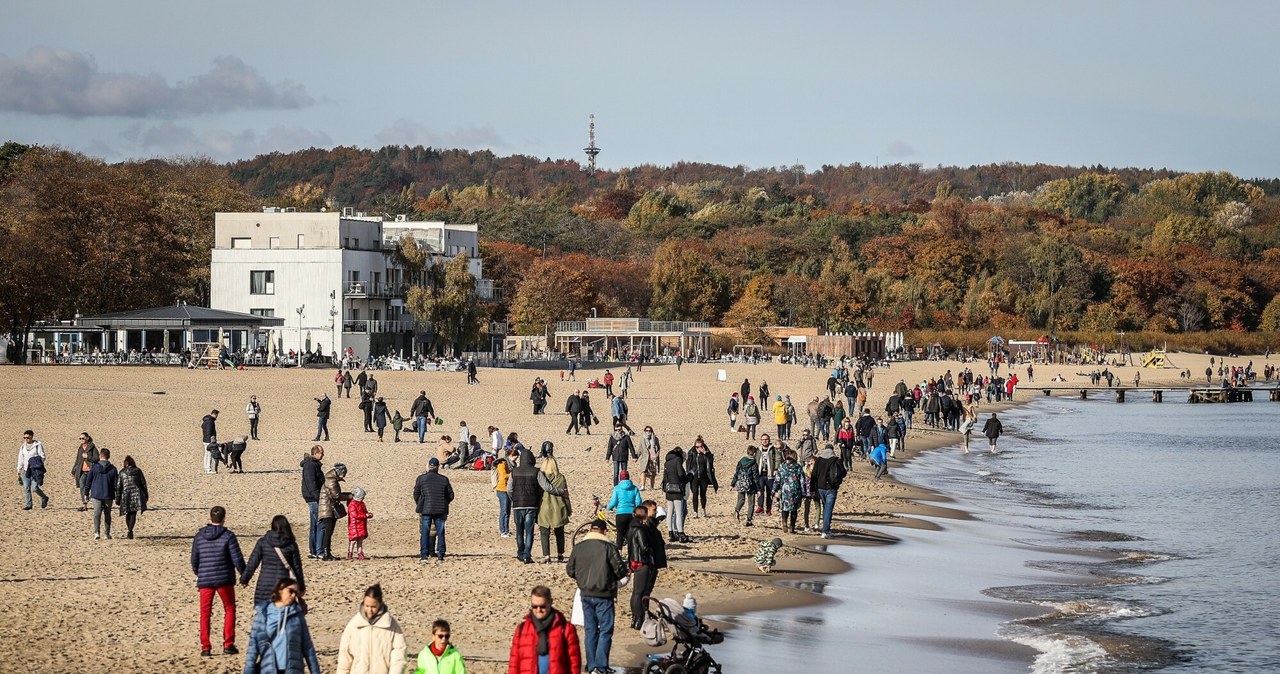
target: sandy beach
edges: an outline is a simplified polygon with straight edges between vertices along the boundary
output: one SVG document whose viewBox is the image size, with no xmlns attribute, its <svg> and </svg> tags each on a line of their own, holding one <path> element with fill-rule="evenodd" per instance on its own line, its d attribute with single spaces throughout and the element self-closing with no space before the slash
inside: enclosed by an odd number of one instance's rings
<svg viewBox="0 0 1280 674">
<path fill-rule="evenodd" d="M 0 581 L 11 609 L 0 621 L 0 658 L 38 671 L 67 672 L 100 668 L 108 661 L 114 671 L 230 672 L 243 669 L 243 656 L 199 657 L 196 592 L 188 561 L 192 534 L 207 521 L 208 507 L 222 505 L 246 555 L 275 514 L 285 514 L 305 540 L 308 512 L 300 496 L 299 462 L 315 431 L 314 396 L 332 391 L 333 369 L 190 371 L 170 367 L 5 367 L 11 385 L 0 394 L 0 437 L 8 438 L 11 463 L 25 429 L 32 428 L 48 452 L 50 508 L 22 512 L 20 488 L 12 481 L 0 538 Z M 564 398 L 602 370 L 579 370 L 577 383 L 560 382 L 557 370 L 480 369 L 480 385 L 467 386 L 465 373 L 378 372 L 379 394 L 405 415 L 418 391 L 425 388 L 444 424 L 433 428 L 427 443 L 378 441 L 363 431 L 356 399 L 335 399 L 324 464 L 345 463 L 350 471 L 344 488 L 364 487 L 371 514 L 367 561 L 306 562 L 310 627 L 325 671 L 335 669 L 338 638 L 366 586 L 381 581 L 390 610 L 405 628 L 411 653 L 425 646 L 432 619 L 447 618 L 471 672 L 503 672 L 512 631 L 526 610 L 530 586 L 551 585 L 557 606 L 568 612 L 574 586 L 559 564 L 518 564 L 513 540 L 497 535 L 497 507 L 486 472 L 446 470 L 457 494 L 448 519 L 448 560 L 420 565 L 412 489 L 442 433 L 454 435 L 461 419 L 479 436 L 489 424 L 518 433 L 530 448 L 552 439 L 573 498 L 572 527 L 587 520 L 592 493 L 607 499 L 611 481 L 602 426 L 591 435 L 565 436 Z M 732 469 L 747 441 L 729 428 L 723 412 L 728 396 L 748 377 L 754 391 L 766 380 L 773 394 L 789 394 L 802 417 L 807 402 L 824 391 L 828 371 L 782 364 L 650 366 L 637 373 L 628 398 L 633 428 L 653 425 L 665 448 L 689 446 L 700 433 L 715 454 L 721 490 L 709 506 L 712 517 L 688 520 L 689 544 L 667 543 L 672 567 L 660 573 L 655 596 L 679 596 L 693 590 L 704 613 L 733 614 L 780 604 L 822 600 L 806 592 L 776 587 L 750 563 L 759 541 L 781 535 L 778 517 L 758 516 L 756 528 L 743 528 L 733 517 Z M 808 535 L 785 536 L 776 578 L 845 571 L 848 565 L 827 553 L 805 548 L 819 543 L 882 544 L 893 537 L 875 525 L 912 526 L 911 512 L 964 518 L 940 496 L 890 479 L 875 483 L 867 465 L 859 465 L 842 487 L 836 510 L 839 534 L 830 542 Z M 123 540 L 122 517 L 115 524 L 116 540 L 96 541 L 70 476 L 77 434 L 85 430 L 112 452 L 115 465 L 131 454 L 148 476 L 152 510 L 139 516 L 136 540 Z M 244 408 L 251 393 L 262 403 L 261 442 L 252 442 L 244 456 L 245 474 L 203 474 L 199 419 L 213 408 L 220 408 L 219 431 L 223 439 L 249 433 Z M 912 362 L 877 371 L 867 405 L 879 411 L 899 378 L 910 385 L 965 366 L 954 362 Z M 1071 387 L 1077 396 L 1091 367 L 1037 365 L 1034 383 L 1024 382 L 1017 399 L 1043 395 L 1035 386 Z M 638 664 L 645 647 L 620 617 L 612 665 Z M 918 429 L 908 436 L 906 458 L 959 441 L 956 433 Z M 527 400 L 530 383 L 539 374 L 550 380 L 549 415 L 535 417 Z M 1203 385 L 1208 356 L 1170 353 L 1170 362 L 1193 373 L 1192 384 Z M 1176 369 L 1141 370 L 1143 385 L 1187 386 Z M 252 612 L 250 591 L 239 590 L 238 643 L 243 647 Z M 593 408 L 607 421 L 607 404 L 602 391 L 592 391 Z M 346 526 L 340 519 L 332 548 L 345 550 Z M 1111 368 L 1131 387 L 1135 367 Z M 996 405 L 980 405 L 980 423 Z M 726 383 L 715 380 L 718 369 L 728 370 Z M 973 451 L 986 449 L 975 432 Z M 985 374 L 985 362 L 969 366 Z"/>
</svg>

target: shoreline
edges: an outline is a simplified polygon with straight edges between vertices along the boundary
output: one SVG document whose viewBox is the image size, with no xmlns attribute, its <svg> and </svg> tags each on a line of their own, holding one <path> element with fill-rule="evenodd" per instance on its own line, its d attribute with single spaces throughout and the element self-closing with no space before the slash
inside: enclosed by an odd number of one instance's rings
<svg viewBox="0 0 1280 674">
<path fill-rule="evenodd" d="M 298 461 L 315 431 L 314 395 L 332 391 L 332 370 L 190 371 L 158 367 L 8 367 L 9 386 L 0 391 L 0 433 L 13 437 L 32 427 L 48 452 L 50 508 L 23 513 L 14 486 L 8 494 L 13 526 L 0 528 L 0 585 L 10 590 L 11 610 L 0 622 L 0 658 L 19 658 L 44 671 L 79 671 L 108 657 L 130 671 L 226 672 L 230 659 L 200 659 L 194 646 L 197 618 L 186 560 L 192 533 L 205 522 L 209 505 L 225 505 L 246 556 L 275 513 L 285 514 L 304 538 L 308 519 L 298 493 Z M 335 399 L 325 463 L 345 462 L 352 469 L 344 488 L 365 487 L 371 513 L 368 562 L 305 563 L 312 634 L 326 668 L 333 666 L 339 636 L 367 584 L 382 582 L 392 612 L 405 627 L 410 653 L 422 648 L 432 619 L 448 618 L 471 672 L 503 672 L 512 629 L 527 610 L 528 588 L 538 583 L 552 586 L 557 607 L 567 609 L 574 585 L 558 565 L 514 563 L 514 541 L 496 536 L 496 505 L 486 472 L 446 471 L 458 495 L 449 517 L 449 561 L 417 563 L 418 523 L 408 494 L 442 432 L 453 434 L 461 418 L 479 435 L 488 424 L 517 431 L 528 446 L 552 438 L 577 508 L 569 527 L 582 523 L 592 492 L 608 498 L 611 481 L 602 435 L 565 436 L 565 415 L 531 416 L 527 396 L 532 377 L 551 374 L 552 410 L 579 384 L 554 381 L 554 373 L 487 367 L 473 387 L 458 373 L 377 372 L 381 395 L 403 412 L 420 389 L 426 388 L 446 424 L 433 428 L 426 444 L 381 442 L 363 432 L 354 399 Z M 754 529 L 745 529 L 732 518 L 733 494 L 728 489 L 709 498 L 711 516 L 687 522 L 691 544 L 669 543 L 673 567 L 661 572 L 653 596 L 681 598 L 692 590 L 703 614 L 744 615 L 778 606 L 832 601 L 803 587 L 859 568 L 816 546 L 882 546 L 917 530 L 939 527 L 914 515 L 963 521 L 968 515 L 944 495 L 890 479 L 873 485 L 866 464 L 857 465 L 838 497 L 839 539 L 781 535 L 786 543 L 772 578 L 757 572 L 750 561 L 760 540 L 780 535 L 778 518 L 760 516 Z M 702 433 L 715 455 L 722 486 L 747 441 L 724 423 L 723 402 L 744 376 L 790 396 L 800 412 L 825 379 L 827 371 L 793 365 L 708 364 L 638 370 L 628 399 L 634 423 L 654 425 L 666 451 Z M 93 541 L 90 521 L 68 476 L 76 434 L 87 430 L 119 460 L 131 453 L 148 476 L 154 509 L 140 516 L 138 540 Z M 250 392 L 263 404 L 262 441 L 249 446 L 244 475 L 203 475 L 197 446 L 200 417 L 216 406 L 223 410 L 218 427 L 225 437 L 247 432 L 242 409 Z M 867 406 L 880 410 L 896 379 L 917 381 L 964 367 L 954 362 L 914 361 L 879 370 Z M 955 432 L 915 431 L 890 469 L 959 440 Z M 633 631 L 615 631 L 615 662 L 641 662 L 650 651 Z M 1025 386 L 1013 403 L 980 406 L 979 415 L 1021 404 L 1040 391 Z M 1049 379 L 1058 369 L 1071 381 L 1078 366 L 1041 366 L 1036 374 Z M 242 602 L 237 633 L 246 633 L 251 609 Z M 626 626 L 628 591 L 618 606 L 619 624 Z M 93 631 L 102 647 L 71 638 Z M 341 521 L 333 541 L 335 553 L 345 546 Z M 598 414 L 606 408 L 598 390 L 591 393 Z M 730 382 L 714 381 L 717 368 L 729 370 Z M 43 651 L 21 646 L 39 640 Z"/>
<path fill-rule="evenodd" d="M 781 536 L 786 546 L 804 551 L 795 562 L 817 555 L 828 561 L 816 568 L 785 569 L 781 558 L 773 573 L 767 576 L 756 571 L 748 559 L 739 565 L 751 570 L 744 573 L 726 569 L 706 569 L 712 573 L 757 582 L 770 588 L 772 593 L 760 601 L 732 600 L 699 604 L 699 614 L 742 618 L 755 613 L 793 609 L 839 601 L 812 591 L 789 585 L 857 572 L 857 567 L 818 547 L 858 547 L 899 544 L 901 539 L 882 531 L 868 530 L 861 527 L 887 527 L 939 531 L 943 527 L 916 516 L 961 521 L 976 519 L 969 511 L 944 505 L 955 502 L 954 498 L 942 492 L 893 478 L 893 465 L 904 466 L 923 459 L 929 454 L 946 449 L 962 449 L 962 438 L 959 432 L 926 428 L 910 431 L 924 435 L 899 451 L 899 458 L 890 459 L 890 477 L 897 493 L 890 496 L 875 495 L 881 503 L 893 502 L 891 509 L 856 513 L 841 517 L 841 501 L 837 500 L 836 515 L 844 525 L 839 535 L 830 539 L 808 542 L 809 535 Z M 990 639 L 934 640 L 936 644 L 959 653 L 985 652 L 993 658 L 1018 660 L 1029 665 L 1041 652 L 1033 647 L 1000 637 L 993 633 Z M 1000 413 L 1029 406 L 1042 390 L 1031 385 L 1018 391 L 1021 395 L 1015 399 L 983 404 L 978 414 Z M 1075 397 L 1075 392 L 1082 389 L 1100 393 L 1133 388 L 1118 385 L 1114 387 L 1086 385 L 1064 386 L 1062 382 L 1055 382 L 1057 391 L 1043 398 Z M 1047 614 L 1042 608 L 1003 600 L 991 600 L 1006 605 L 1010 619 L 1035 617 Z M 1204 387 L 1182 380 L 1174 382 L 1160 378 L 1141 387 L 1181 390 Z M 970 443 L 970 453 L 984 453 L 989 451 L 981 441 L 985 439 L 975 430 Z M 1094 556 L 1079 550 L 1036 545 L 1048 553 Z M 628 650 L 640 658 L 636 667 L 642 667 L 652 648 L 635 647 Z M 708 619 L 709 623 L 723 630 L 734 630 L 732 623 Z M 963 366 L 955 361 L 934 361 L 941 365 Z M 1113 555 L 1097 554 L 1102 559 Z"/>
</svg>

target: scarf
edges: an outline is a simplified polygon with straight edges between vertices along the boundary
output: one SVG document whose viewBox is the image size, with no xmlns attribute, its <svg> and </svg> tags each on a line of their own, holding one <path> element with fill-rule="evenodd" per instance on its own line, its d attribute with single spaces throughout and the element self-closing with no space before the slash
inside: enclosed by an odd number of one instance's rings
<svg viewBox="0 0 1280 674">
<path fill-rule="evenodd" d="M 282 670 L 288 667 L 289 641 L 286 626 L 290 613 L 290 604 L 279 608 L 273 603 L 268 605 L 267 616 L 267 626 L 275 632 L 271 636 L 271 648 L 276 668 Z"/>
<path fill-rule="evenodd" d="M 549 654 L 548 636 L 549 630 L 553 622 L 554 612 L 548 611 L 545 618 L 540 619 L 531 613 L 530 617 L 538 636 L 536 648 L 536 654 L 540 656 Z"/>
</svg>

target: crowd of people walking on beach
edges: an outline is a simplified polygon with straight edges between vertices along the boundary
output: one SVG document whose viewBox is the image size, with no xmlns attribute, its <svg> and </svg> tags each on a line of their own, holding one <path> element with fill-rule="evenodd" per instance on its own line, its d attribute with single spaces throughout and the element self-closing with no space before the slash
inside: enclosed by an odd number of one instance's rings
<svg viewBox="0 0 1280 674">
<path fill-rule="evenodd" d="M 511 637 L 510 672 L 609 672 L 617 598 L 629 583 L 629 625 L 639 630 L 645 618 L 644 603 L 668 562 L 668 543 L 697 543 L 685 527 L 723 507 L 712 497 L 722 487 L 715 454 L 701 434 L 685 447 L 664 444 L 652 424 L 632 429 L 627 398 L 637 379 L 628 365 L 617 377 L 611 370 L 566 394 L 567 435 L 590 434 L 601 422 L 592 405 L 592 388 L 609 409 L 603 459 L 611 464 L 612 490 L 576 546 L 565 544 L 572 515 L 571 480 L 560 468 L 554 441 L 544 441 L 534 449 L 522 443 L 518 434 L 489 425 L 482 437 L 461 420 L 456 431 L 443 429 L 409 495 L 419 519 L 419 561 L 424 564 L 447 563 L 452 552 L 447 543 L 448 521 L 457 496 L 447 470 L 477 470 L 487 472 L 494 495 L 494 534 L 514 542 L 513 556 L 520 564 L 560 564 L 577 585 L 580 620 L 571 620 L 553 606 L 550 588 L 532 587 L 529 610 Z M 755 387 L 746 379 L 727 402 L 728 423 L 746 442 L 744 453 L 733 463 L 725 485 L 733 494 L 735 519 L 745 530 L 777 512 L 776 527 L 786 534 L 814 533 L 832 539 L 837 496 L 848 474 L 865 461 L 878 481 L 887 475 L 889 460 L 900 453 L 919 409 L 928 428 L 963 432 L 966 450 L 980 400 L 1012 396 L 1017 377 L 975 376 L 968 368 L 909 386 L 901 378 L 892 388 L 883 412 L 870 409 L 866 398 L 878 375 L 872 364 L 841 361 L 832 369 L 824 392 L 812 397 L 801 419 L 790 392 L 773 393 L 765 380 Z M 215 596 L 223 607 L 222 654 L 237 655 L 235 584 L 247 589 L 253 581 L 253 615 L 246 644 L 245 672 L 319 672 L 318 656 L 307 625 L 305 565 L 344 559 L 332 540 L 344 518 L 348 536 L 345 560 L 364 561 L 373 513 L 362 487 L 347 488 L 349 469 L 344 463 L 324 464 L 335 398 L 349 399 L 356 388 L 364 430 L 382 440 L 389 424 L 398 443 L 404 429 L 426 444 L 428 431 L 444 424 L 424 389 L 410 404 L 407 418 L 380 396 L 374 374 L 339 370 L 334 377 L 334 396 L 316 395 L 314 444 L 299 461 L 301 497 L 308 510 L 307 532 L 296 534 L 286 514 L 275 515 L 246 559 L 223 506 L 214 506 L 191 544 L 191 566 L 198 592 L 200 655 L 213 656 L 212 620 Z M 133 538 L 139 514 L 147 512 L 150 494 L 143 469 L 128 455 L 117 470 L 109 451 L 82 432 L 71 469 L 82 511 L 93 510 L 94 537 L 112 538 L 112 511 L 117 508 Z M 389 611 L 379 584 L 366 588 L 359 609 L 344 629 L 338 653 L 338 672 L 399 671 L 408 656 L 404 631 Z M 204 415 L 200 424 L 204 473 L 243 472 L 242 458 L 250 441 L 259 441 L 266 412 L 255 394 L 244 406 L 248 432 L 223 443 L 218 408 Z M 41 488 L 47 467 L 44 445 L 27 430 L 17 457 L 26 510 L 50 504 Z M 451 644 L 450 623 L 442 618 L 431 624 L 431 642 L 417 654 L 417 672 L 465 672 L 463 658 Z M 763 573 L 774 569 L 782 539 L 763 541 L 753 560 Z M 550 396 L 546 381 L 536 378 L 529 392 L 533 415 L 544 415 Z M 993 413 L 983 428 L 993 453 L 1003 428 Z M 561 381 L 577 384 L 573 361 Z M 772 415 L 773 425 L 760 430 L 764 415 Z M 535 560 L 535 527 L 541 548 Z"/>
</svg>

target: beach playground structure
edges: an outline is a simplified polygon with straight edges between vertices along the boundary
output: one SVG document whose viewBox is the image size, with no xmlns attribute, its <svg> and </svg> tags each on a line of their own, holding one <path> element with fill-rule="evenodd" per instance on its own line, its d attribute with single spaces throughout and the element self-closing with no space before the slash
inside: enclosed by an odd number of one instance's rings
<svg viewBox="0 0 1280 674">
<path fill-rule="evenodd" d="M 1174 367 L 1168 360 L 1166 351 L 1162 349 L 1152 349 L 1152 351 L 1145 355 L 1142 359 L 1140 365 L 1144 368 L 1167 368 Z"/>
</svg>

